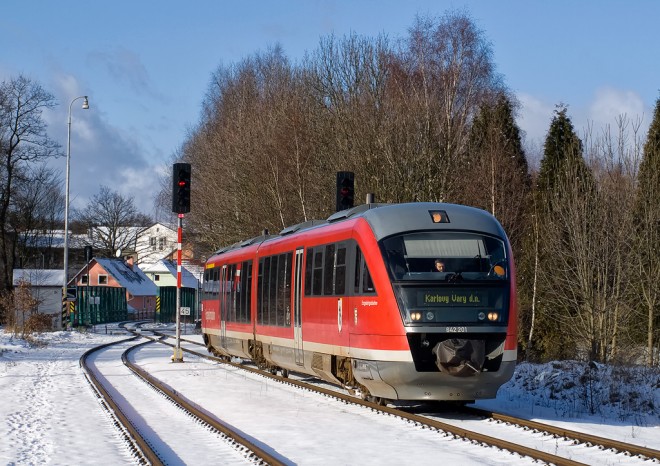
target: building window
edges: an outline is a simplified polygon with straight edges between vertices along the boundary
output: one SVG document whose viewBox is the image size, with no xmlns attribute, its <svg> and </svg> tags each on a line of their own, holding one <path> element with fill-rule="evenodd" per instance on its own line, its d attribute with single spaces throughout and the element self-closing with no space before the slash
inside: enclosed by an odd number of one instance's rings
<svg viewBox="0 0 660 466">
<path fill-rule="evenodd" d="M 107 285 L 108 283 L 108 276 L 106 275 L 98 275 L 98 284 L 101 285 Z"/>
<path fill-rule="evenodd" d="M 159 237 L 159 250 L 163 250 L 165 247 L 166 242 L 166 238 L 165 237 L 161 237 L 160 239 Z"/>
<path fill-rule="evenodd" d="M 81 278 L 81 284 L 83 285 L 87 285 L 88 283 L 88 275 L 82 275 Z"/>
<path fill-rule="evenodd" d="M 155 250 L 156 248 L 156 237 L 150 237 L 149 240 L 149 244 L 152 250 Z"/>
<path fill-rule="evenodd" d="M 160 277 L 160 275 L 158 274 L 154 274 L 154 281 L 159 281 Z"/>
</svg>

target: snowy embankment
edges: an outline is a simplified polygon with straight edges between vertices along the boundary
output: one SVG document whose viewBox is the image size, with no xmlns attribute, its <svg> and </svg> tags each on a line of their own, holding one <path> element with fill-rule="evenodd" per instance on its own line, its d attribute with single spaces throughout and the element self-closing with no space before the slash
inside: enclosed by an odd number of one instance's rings
<svg viewBox="0 0 660 466">
<path fill-rule="evenodd" d="M 99 407 L 99 403 L 83 376 L 77 362 L 83 352 L 94 346 L 123 338 L 122 336 L 73 332 L 57 332 L 36 336 L 32 343 L 14 338 L 0 329 L 0 420 L 0 462 L 7 464 L 98 464 L 126 464 L 132 462 L 131 456 L 108 417 Z M 640 445 L 660 450 L 660 371 L 641 368 L 626 369 L 572 362 L 556 362 L 540 365 L 520 363 L 512 380 L 500 389 L 497 399 L 480 401 L 476 404 L 482 407 Z M 196 384 L 207 381 L 213 385 L 209 390 L 218 388 L 212 377 L 195 379 Z"/>
</svg>

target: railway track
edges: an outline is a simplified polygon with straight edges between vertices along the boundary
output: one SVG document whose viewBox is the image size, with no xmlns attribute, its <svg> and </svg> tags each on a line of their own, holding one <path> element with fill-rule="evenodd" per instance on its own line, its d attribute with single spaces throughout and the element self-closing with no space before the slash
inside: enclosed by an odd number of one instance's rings
<svg viewBox="0 0 660 466">
<path fill-rule="evenodd" d="M 363 406 L 381 413 L 402 418 L 414 424 L 431 428 L 471 441 L 505 450 L 548 463 L 560 465 L 590 464 L 611 461 L 615 462 L 637 458 L 642 462 L 651 461 L 660 465 L 660 451 L 636 445 L 557 427 L 550 425 L 471 407 L 462 408 L 461 413 L 487 419 L 528 432 L 532 435 L 540 434 L 548 437 L 548 443 L 563 443 L 568 454 L 563 456 L 507 441 L 502 438 L 473 431 L 451 423 L 439 420 L 431 411 L 424 414 L 418 413 L 401 406 L 397 407 L 383 406 L 359 399 L 352 395 L 334 389 L 330 389 L 301 380 L 296 380 L 290 377 L 286 378 L 244 365 L 230 362 L 223 358 L 218 358 L 207 354 L 205 350 L 199 351 L 190 348 L 189 345 L 205 347 L 202 343 L 185 339 L 181 339 L 188 347 L 181 347 L 185 352 L 243 369 L 280 382 L 340 399 L 344 402 Z M 173 336 L 158 332 L 159 335 L 171 338 Z M 583 464 L 576 457 L 586 457 Z M 574 454 L 570 452 L 577 449 L 582 450 Z M 172 346 L 169 342 L 161 342 Z"/>
<path fill-rule="evenodd" d="M 130 361 L 130 353 L 147 344 L 153 343 L 152 339 L 129 347 L 122 352 L 121 359 L 124 365 L 138 377 L 133 377 L 143 387 L 135 387 L 131 389 L 140 392 L 140 402 L 132 403 L 129 395 L 119 390 L 112 382 L 112 375 L 104 371 L 95 356 L 113 346 L 124 346 L 140 338 L 136 336 L 94 348 L 86 352 L 80 359 L 80 364 L 88 380 L 99 397 L 103 406 L 109 411 L 117 427 L 136 460 L 142 464 L 160 465 L 181 462 L 186 464 L 185 455 L 177 450 L 170 437 L 177 436 L 177 423 L 195 424 L 192 428 L 213 436 L 206 442 L 212 444 L 208 455 L 228 465 L 230 460 L 235 464 L 265 464 L 278 466 L 285 464 L 282 460 L 266 451 L 227 424 L 205 412 L 182 397 L 177 392 L 149 374 Z M 148 391 L 156 392 L 156 397 L 165 397 L 183 419 L 174 419 L 172 415 L 164 415 L 153 408 L 154 403 L 149 401 Z M 153 427 L 155 423 L 171 423 L 173 427 Z M 217 449 L 232 450 L 228 453 L 220 452 L 226 456 L 218 456 Z M 163 431 L 169 432 L 169 438 L 160 435 Z M 195 448 L 200 448 L 200 441 L 195 441 Z M 153 388 L 145 390 L 145 382 Z M 199 431 L 194 437 L 199 439 Z"/>
</svg>

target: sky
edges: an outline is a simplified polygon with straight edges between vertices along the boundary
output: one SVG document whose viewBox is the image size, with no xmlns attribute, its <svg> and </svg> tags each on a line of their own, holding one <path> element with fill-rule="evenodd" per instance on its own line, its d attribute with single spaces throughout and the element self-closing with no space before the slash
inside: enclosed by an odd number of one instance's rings
<svg viewBox="0 0 660 466">
<path fill-rule="evenodd" d="M 183 364 L 171 364 L 172 348 L 161 344 L 145 345 L 129 357 L 141 367 L 214 416 L 244 433 L 288 464 L 311 465 L 341 464 L 392 465 L 429 463 L 429 458 L 442 458 L 445 464 L 478 465 L 532 465 L 533 460 L 462 440 L 333 399 L 185 353 Z M 45 333 L 37 337 L 41 344 L 30 345 L 0 327 L 0 436 L 0 461 L 4 464 L 136 464 L 128 447 L 87 382 L 78 362 L 81 355 L 94 346 L 127 338 L 122 335 L 104 335 L 104 327 L 116 332 L 116 325 L 96 326 L 98 333 L 69 331 Z M 592 386 L 597 414 L 587 413 L 583 385 L 574 383 L 584 371 L 584 364 L 566 361 L 539 365 L 520 363 L 512 380 L 501 387 L 495 399 L 477 401 L 477 405 L 487 409 L 660 450 L 660 390 L 650 372 L 639 369 L 617 377 L 611 367 L 597 366 L 602 376 Z M 219 464 L 246 464 L 220 437 L 191 419 L 127 370 L 120 360 L 121 353 L 135 342 L 113 346 L 89 359 L 114 399 L 170 464 L 206 464 L 211 457 Z M 460 428 L 502 438 L 585 464 L 620 465 L 628 466 L 650 464 L 640 458 L 604 451 L 515 427 L 442 412 L 431 416 Z M 181 347 L 203 352 L 203 348 L 186 343 L 187 338 L 201 342 L 201 335 L 192 335 L 184 331 Z M 331 442 L 319 442 L 319 438 L 327 438 L 331 431 Z M 626 406 L 625 401 L 638 402 L 638 406 Z"/>
<path fill-rule="evenodd" d="M 405 0 L 333 0 L 229 1 L 117 0 L 110 2 L 27 0 L 5 0 L 0 17 L 0 82 L 22 74 L 36 81 L 55 97 L 59 105 L 45 115 L 49 134 L 66 150 L 68 110 L 73 98 L 88 94 L 90 110 L 81 109 L 82 99 L 72 104 L 70 196 L 73 209 L 84 207 L 103 185 L 133 198 L 142 212 L 153 216 L 153 199 L 159 188 L 159 175 L 171 176 L 171 165 L 191 128 L 196 126 L 212 73 L 221 65 L 231 65 L 278 44 L 293 63 L 317 48 L 320 39 L 334 33 L 338 37 L 353 33 L 371 38 L 383 34 L 394 40 L 404 38 L 416 15 L 438 17 L 449 11 L 467 12 L 491 43 L 496 70 L 521 104 L 517 122 L 525 134 L 525 145 L 537 155 L 557 104 L 564 103 L 579 135 L 589 126 L 598 130 L 614 123 L 618 114 L 641 120 L 641 129 L 645 135 L 660 88 L 660 61 L 652 57 L 660 44 L 660 2 L 653 0 L 620 1 L 616 0 L 551 1 L 531 0 Z M 64 174 L 64 156 L 51 164 Z"/>
</svg>

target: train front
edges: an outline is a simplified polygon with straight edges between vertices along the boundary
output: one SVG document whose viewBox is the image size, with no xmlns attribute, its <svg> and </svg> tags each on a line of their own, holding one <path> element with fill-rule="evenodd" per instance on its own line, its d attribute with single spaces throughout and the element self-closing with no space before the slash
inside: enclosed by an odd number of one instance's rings
<svg viewBox="0 0 660 466">
<path fill-rule="evenodd" d="M 423 204 L 407 208 L 400 207 L 392 212 L 381 211 L 382 217 L 371 222 L 379 242 L 382 255 L 388 271 L 414 363 L 379 364 L 380 377 L 396 389 L 398 399 L 425 399 L 466 401 L 484 398 L 494 398 L 499 387 L 512 377 L 516 360 L 517 314 L 514 264 L 508 239 L 500 225 L 490 213 L 469 207 L 446 204 Z"/>
</svg>

